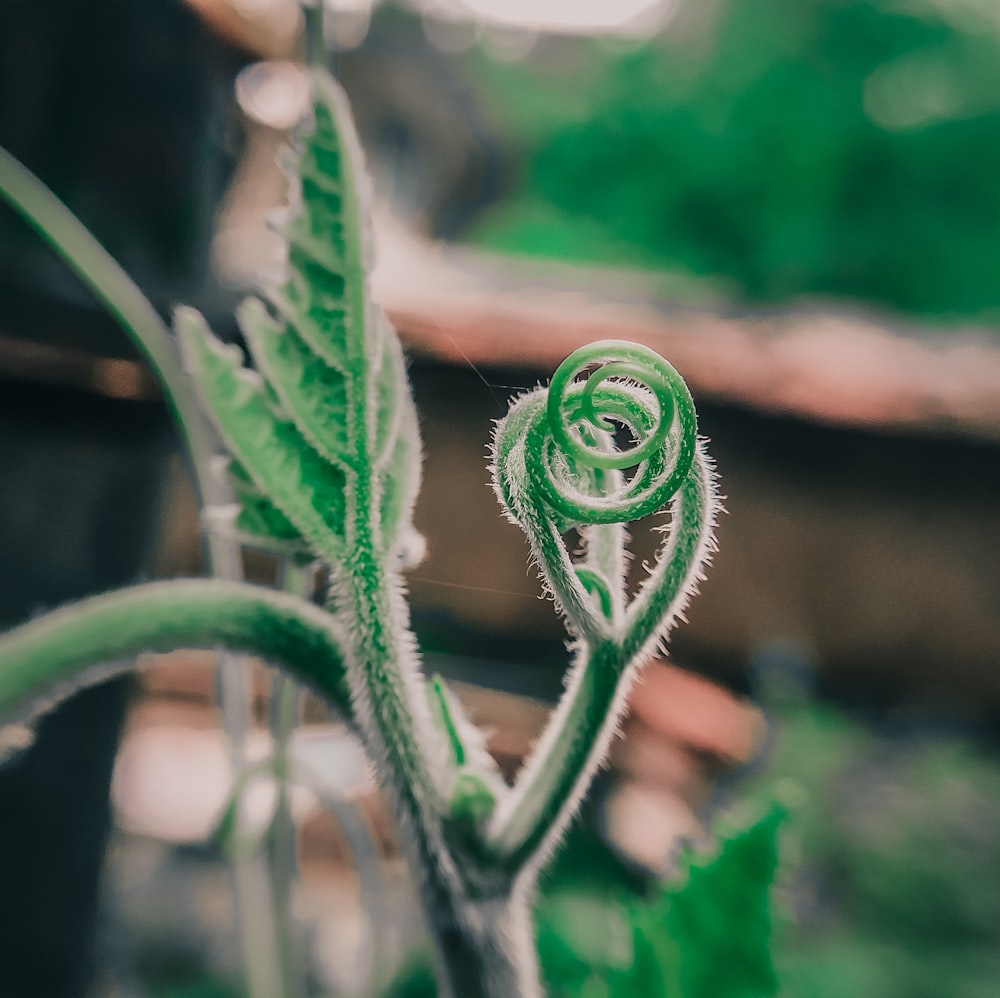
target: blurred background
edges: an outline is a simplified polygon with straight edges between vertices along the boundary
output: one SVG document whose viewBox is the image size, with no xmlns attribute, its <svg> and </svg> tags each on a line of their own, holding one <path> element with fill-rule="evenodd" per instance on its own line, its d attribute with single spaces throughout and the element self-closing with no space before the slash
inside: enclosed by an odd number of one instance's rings
<svg viewBox="0 0 1000 998">
<path fill-rule="evenodd" d="M 711 826 L 751 823 L 776 802 L 786 809 L 775 888 L 774 957 L 782 996 L 980 998 L 1000 989 L 1000 10 L 991 0 L 399 0 L 333 0 L 324 20 L 331 67 L 350 95 L 375 185 L 378 265 L 373 284 L 406 346 L 426 447 L 418 520 L 430 554 L 409 577 L 416 630 L 429 666 L 453 681 L 512 774 L 562 688 L 565 632 L 538 587 L 520 532 L 500 518 L 485 466 L 491 427 L 515 393 L 539 383 L 577 345 L 606 336 L 644 341 L 668 357 L 690 384 L 727 498 L 716 560 L 665 661 L 650 667 L 614 756 L 546 887 L 539 941 L 557 995 L 668 995 L 655 969 L 674 958 L 662 936 L 682 837 L 711 852 Z M 266 220 L 288 197 L 278 155 L 305 109 L 303 14 L 295 0 L 8 1 L 0 11 L 0 140 L 75 210 L 162 311 L 190 302 L 234 340 L 231 307 L 283 258 Z M 139 680 L 94 690 L 45 720 L 34 746 L 0 770 L 0 982 L 4 995 L 246 995 L 227 868 L 265 853 L 279 795 L 264 777 L 241 781 L 239 829 L 232 831 L 233 773 L 209 656 L 178 654 L 149 665 Z M 0 624 L 133 579 L 200 572 L 199 517 L 173 432 L 153 381 L 122 334 L 35 236 L 6 210 L 0 216 Z M 298 930 L 304 994 L 371 995 L 428 993 L 418 917 L 389 824 L 361 757 L 336 720 L 307 698 L 291 750 L 300 774 L 289 808 L 298 834 L 291 908 Z M 248 698 L 250 755 L 266 759 L 272 679 L 260 666 Z M 641 523 L 634 534 L 636 579 L 656 540 Z M 247 576 L 273 582 L 273 559 L 247 552 Z"/>
</svg>

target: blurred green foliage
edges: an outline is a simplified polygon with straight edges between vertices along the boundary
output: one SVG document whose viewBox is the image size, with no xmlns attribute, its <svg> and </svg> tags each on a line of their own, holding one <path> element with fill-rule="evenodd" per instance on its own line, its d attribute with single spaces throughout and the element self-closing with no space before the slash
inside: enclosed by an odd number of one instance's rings
<svg viewBox="0 0 1000 998">
<path fill-rule="evenodd" d="M 776 959 L 784 994 L 814 998 L 942 998 L 983 998 L 997 994 L 1000 983 L 1000 764 L 994 754 L 977 746 L 959 732 L 944 734 L 917 726 L 891 734 L 853 722 L 832 709 L 813 705 L 786 712 L 774 722 L 772 750 L 757 772 L 734 788 L 734 794 L 751 801 L 782 797 L 790 807 L 777 882 L 783 923 L 777 935 Z"/>
<path fill-rule="evenodd" d="M 636 891 L 630 873 L 600 844 L 578 830 L 555 863 L 538 914 L 538 947 L 549 994 L 556 998 L 728 998 L 762 998 L 778 993 L 778 984 L 771 958 L 771 915 L 770 890 L 777 863 L 777 836 L 783 814 L 775 809 L 749 827 L 724 837 L 707 857 L 686 851 L 681 863 L 683 874 L 648 894 Z"/>
<path fill-rule="evenodd" d="M 482 97 L 521 151 L 522 166 L 513 197 L 484 219 L 470 237 L 494 248 L 544 256 L 672 270 L 718 281 L 731 297 L 772 304 L 803 296 L 858 299 L 939 320 L 973 316 L 987 320 L 1000 310 L 1000 18 L 994 3 L 980 0 L 687 0 L 661 36 L 633 48 L 592 41 L 543 43 L 533 61 L 510 65 L 472 56 L 468 71 L 480 82 Z"/>
</svg>

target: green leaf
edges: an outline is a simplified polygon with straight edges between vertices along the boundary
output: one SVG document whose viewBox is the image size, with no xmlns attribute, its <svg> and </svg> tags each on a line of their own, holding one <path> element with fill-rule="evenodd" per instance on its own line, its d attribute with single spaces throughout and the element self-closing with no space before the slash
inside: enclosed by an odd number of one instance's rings
<svg viewBox="0 0 1000 998">
<path fill-rule="evenodd" d="M 235 483 L 243 508 L 237 521 L 239 528 L 282 543 L 301 538 L 314 553 L 334 565 L 342 561 L 360 535 L 370 536 L 383 556 L 400 549 L 411 532 L 410 516 L 419 481 L 420 443 L 402 355 L 394 330 L 368 293 L 367 277 L 372 261 L 366 174 L 346 99 L 327 73 L 313 73 L 313 115 L 290 169 L 301 183 L 288 216 L 279 227 L 289 242 L 286 278 L 244 302 L 237 313 L 255 369 L 246 370 L 237 351 L 222 346 L 195 312 L 179 310 L 177 324 L 188 367 L 200 384 L 202 397 L 243 477 Z"/>
<path fill-rule="evenodd" d="M 281 541 L 295 542 L 301 539 L 299 533 L 291 522 L 256 487 L 245 469 L 233 459 L 228 462 L 227 469 L 240 507 L 236 523 L 237 530 L 251 536 L 269 537 Z"/>
<path fill-rule="evenodd" d="M 189 369 L 199 382 L 203 399 L 229 449 L 261 493 L 291 522 L 316 553 L 332 561 L 342 557 L 345 530 L 346 476 L 342 468 L 325 462 L 305 441 L 294 424 L 275 413 L 264 383 L 257 374 L 242 367 L 239 349 L 221 344 L 211 333 L 201 316 L 192 310 L 179 309 L 175 319 Z"/>
<path fill-rule="evenodd" d="M 678 956 L 680 994 L 685 998 L 762 998 L 776 994 L 779 987 L 770 952 L 772 929 L 770 891 L 778 859 L 777 835 L 785 813 L 776 807 L 759 822 L 727 839 L 716 856 L 706 860 L 688 859 L 686 884 L 668 898 L 664 926 Z"/>
<path fill-rule="evenodd" d="M 284 412 L 288 414 L 310 446 L 327 461 L 348 469 L 351 455 L 347 423 L 348 385 L 347 375 L 343 371 L 329 365 L 315 355 L 293 326 L 273 317 L 260 299 L 246 299 L 237 312 L 238 319 L 257 367 L 273 390 Z"/>
<path fill-rule="evenodd" d="M 548 872 L 537 914 L 538 948 L 551 998 L 573 998 L 590 993 L 622 998 L 763 998 L 778 989 L 769 953 L 770 920 L 769 893 L 776 860 L 776 833 L 783 814 L 775 811 L 756 824 L 726 839 L 715 856 L 701 861 L 688 861 L 683 886 L 663 889 L 650 901 L 646 882 L 582 826 L 574 830 Z"/>
</svg>

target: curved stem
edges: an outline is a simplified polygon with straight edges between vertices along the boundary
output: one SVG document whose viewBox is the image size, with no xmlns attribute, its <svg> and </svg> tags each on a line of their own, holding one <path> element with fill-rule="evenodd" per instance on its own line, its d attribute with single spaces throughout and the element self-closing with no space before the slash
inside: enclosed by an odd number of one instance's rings
<svg viewBox="0 0 1000 998">
<path fill-rule="evenodd" d="M 248 584 L 196 579 L 151 583 L 84 600 L 45 615 L 6 633 L 0 640 L 0 716 L 34 706 L 44 699 L 50 701 L 80 686 L 101 680 L 109 664 L 144 652 L 171 651 L 180 647 L 203 648 L 221 647 L 249 652 L 280 663 L 301 681 L 318 691 L 351 717 L 349 695 L 346 686 L 345 644 L 328 614 L 302 600 Z"/>
<path fill-rule="evenodd" d="M 627 611 L 623 642 L 623 652 L 631 658 L 664 637 L 686 606 L 714 549 L 714 530 L 718 509 L 714 488 L 713 469 L 702 442 L 698 442 L 692 467 L 672 506 L 674 521 L 670 529 L 669 538 L 657 557 L 656 567 L 643 584 Z"/>
<path fill-rule="evenodd" d="M 514 871 L 521 870 L 548 843 L 558 841 L 584 794 L 616 728 L 628 688 L 620 681 L 629 663 L 615 644 L 607 642 L 592 648 L 586 648 L 572 668 L 566 690 L 508 798 L 503 800 L 487 833 L 489 849 L 503 865 Z"/>
<path fill-rule="evenodd" d="M 36 177 L 0 147 L 0 197 L 19 213 L 70 267 L 126 331 L 157 375 L 186 446 L 202 506 L 226 507 L 234 498 L 226 478 L 212 474 L 212 459 L 217 450 L 214 433 L 204 415 L 193 388 L 180 363 L 172 334 L 154 307 L 130 277 L 63 203 Z M 269 962 L 259 954 L 272 952 L 274 932 L 251 913 L 268 890 L 258 871 L 245 862 L 234 865 L 235 889 L 241 914 L 242 949 L 247 962 L 249 987 L 252 998 L 278 998 L 270 971 L 254 969 Z M 246 765 L 249 700 L 244 662 L 224 653 L 216 661 L 223 725 L 230 745 L 234 770 L 239 773 Z M 239 579 L 242 574 L 238 546 L 231 538 L 210 531 L 204 540 L 207 572 L 223 579 Z"/>
<path fill-rule="evenodd" d="M 599 610 L 594 599 L 582 584 L 564 547 L 561 532 L 574 523 L 557 521 L 555 513 L 542 496 L 533 493 L 529 485 L 529 465 L 540 460 L 538 455 L 528 453 L 527 441 L 534 425 L 545 416 L 546 394 L 537 389 L 517 400 L 498 430 L 493 443 L 493 475 L 498 497 L 528 537 L 545 582 L 557 600 L 574 633 L 592 643 L 597 643 L 611 636 L 611 622 Z"/>
<path fill-rule="evenodd" d="M 699 444 L 693 465 L 674 504 L 675 521 L 665 546 L 658 555 L 656 569 L 625 614 L 625 625 L 614 639 L 585 643 L 571 671 L 566 690 L 510 795 L 499 805 L 488 832 L 490 849 L 512 869 L 518 869 L 538 851 L 557 841 L 587 788 L 615 730 L 626 703 L 630 668 L 640 662 L 652 645 L 663 638 L 686 603 L 709 552 L 715 513 L 710 466 Z M 563 557 L 563 550 L 542 551 L 551 578 L 553 564 Z M 550 539 L 544 534 L 532 539 L 541 546 Z"/>
<path fill-rule="evenodd" d="M 378 832 L 361 807 L 341 790 L 334 788 L 305 762 L 297 759 L 296 774 L 299 782 L 308 787 L 315 793 L 321 804 L 334 818 L 352 858 L 367 916 L 367 930 L 358 962 L 368 983 L 366 993 L 381 994 L 390 977 L 401 935 L 405 934 L 405 918 L 394 904 L 390 889 L 383 872 Z"/>
<path fill-rule="evenodd" d="M 5 150 L 0 147 L 0 196 L 30 224 L 80 278 L 128 333 L 151 367 L 163 388 L 185 440 L 193 462 L 198 469 L 207 469 L 215 449 L 213 439 L 190 382 L 184 372 L 169 329 L 154 307 L 124 270 L 64 204 L 36 177 Z M 217 484 L 212 475 L 198 473 L 198 485 L 205 503 L 223 503 L 230 501 L 223 484 Z"/>
<path fill-rule="evenodd" d="M 305 993 L 305 973 L 292 916 L 292 894 L 296 871 L 296 828 L 290 805 L 289 790 L 291 776 L 290 741 L 299 719 L 301 700 L 301 688 L 291 677 L 279 671 L 272 679 L 270 728 L 273 742 L 274 768 L 278 798 L 268 853 L 268 861 L 273 898 L 275 932 L 279 951 L 278 957 L 285 998 L 294 998 Z M 313 565 L 302 565 L 293 558 L 285 557 L 282 562 L 280 583 L 282 591 L 304 600 L 309 600 Z"/>
</svg>

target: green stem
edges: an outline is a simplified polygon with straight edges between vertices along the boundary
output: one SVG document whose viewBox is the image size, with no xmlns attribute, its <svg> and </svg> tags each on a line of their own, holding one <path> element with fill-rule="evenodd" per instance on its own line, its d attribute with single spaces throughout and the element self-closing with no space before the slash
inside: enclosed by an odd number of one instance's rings
<svg viewBox="0 0 1000 998">
<path fill-rule="evenodd" d="M 285 992 L 282 974 L 282 942 L 284 928 L 278 922 L 269 865 L 259 851 L 245 855 L 234 855 L 231 865 L 240 944 L 248 998 L 292 998 Z M 219 653 L 215 660 L 219 701 L 224 730 L 230 753 L 231 768 L 238 784 L 251 766 L 247 757 L 251 715 L 251 698 L 245 658 L 228 653 Z"/>
<path fill-rule="evenodd" d="M 590 782 L 595 768 L 603 757 L 617 724 L 620 703 L 624 698 L 621 680 L 628 662 L 614 644 L 608 642 L 586 650 L 572 668 L 567 688 L 542 737 L 518 778 L 510 797 L 501 803 L 489 833 L 489 848 L 512 871 L 521 870 L 548 841 L 557 841 Z"/>
<path fill-rule="evenodd" d="M 431 738 L 447 736 L 433 728 L 426 691 L 419 673 L 397 579 L 387 577 L 355 537 L 350 613 L 361 638 L 352 659 L 358 663 L 361 682 L 356 701 L 359 723 L 383 786 L 402 814 L 400 841 L 409 859 L 438 958 L 439 998 L 537 998 L 541 992 L 525 896 L 512 893 L 514 878 L 467 852 L 450 832 L 445 803 L 438 795 L 429 768 Z"/>
<path fill-rule="evenodd" d="M 357 637 L 354 658 L 360 669 L 357 703 L 360 724 L 370 746 L 388 764 L 377 768 L 382 775 L 391 774 L 391 790 L 418 823 L 436 827 L 440 825 L 445 803 L 439 799 L 422 749 L 430 739 L 429 710 L 418 671 L 413 640 L 406 625 L 400 600 L 393 599 L 380 565 L 361 554 L 357 571 L 353 572 L 351 617 Z"/>
<path fill-rule="evenodd" d="M 280 956 L 280 937 L 277 932 L 276 913 L 268 865 L 261 855 L 236 856 L 232 862 L 235 892 L 238 907 L 237 916 L 241 937 L 243 964 L 248 998 L 291 998 L 286 991 Z"/>
<path fill-rule="evenodd" d="M 129 334 L 157 377 L 167 396 L 196 468 L 207 469 L 215 451 L 214 442 L 189 380 L 184 372 L 170 331 L 153 306 L 124 270 L 74 215 L 47 187 L 5 150 L 0 147 L 0 196 L 25 219 L 83 281 L 97 298 Z M 198 473 L 198 485 L 205 503 L 225 503 L 231 501 L 223 484 L 217 484 L 214 476 Z"/>
<path fill-rule="evenodd" d="M 330 57 L 326 46 L 324 23 L 326 18 L 325 0 L 303 0 L 302 5 L 304 21 L 305 53 L 307 65 L 313 69 L 325 68 Z"/>
<path fill-rule="evenodd" d="M 508 893 L 481 901 L 464 901 L 458 910 L 455 896 L 449 893 L 445 896 L 429 894 L 425 885 L 424 904 L 432 937 L 438 952 L 438 998 L 541 998 L 542 992 L 527 895 Z"/>
<path fill-rule="evenodd" d="M 4 634 L 0 641 L 0 716 L 22 710 L 46 697 L 50 701 L 64 689 L 99 681 L 110 663 L 133 657 L 141 653 L 222 646 L 235 651 L 249 652 L 280 663 L 304 683 L 318 691 L 350 716 L 349 696 L 346 688 L 344 642 L 329 614 L 299 599 L 255 586 L 214 579 L 155 582 L 83 600 L 47 614 Z"/>
<path fill-rule="evenodd" d="M 715 512 L 710 467 L 700 445 L 674 504 L 674 522 L 667 542 L 658 555 L 656 567 L 610 637 L 600 637 L 592 625 L 588 631 L 580 628 L 584 640 L 563 697 L 509 796 L 500 803 L 488 830 L 488 848 L 512 872 L 530 865 L 535 854 L 544 854 L 548 845 L 558 841 L 606 751 L 625 704 L 628 671 L 658 640 L 662 640 L 686 603 L 709 550 Z M 569 603 L 570 565 L 558 534 L 536 497 L 528 496 L 515 507 L 547 571 L 547 577 L 564 606 Z"/>
<path fill-rule="evenodd" d="M 703 444 L 699 441 L 691 470 L 673 503 L 673 521 L 667 542 L 658 555 L 655 568 L 638 593 L 628 610 L 622 644 L 623 653 L 630 658 L 641 654 L 651 641 L 662 640 L 686 606 L 695 589 L 702 570 L 711 555 L 718 506 L 714 495 L 713 470 Z"/>
<path fill-rule="evenodd" d="M 274 748 L 274 770 L 278 796 L 268 853 L 268 860 L 273 897 L 275 935 L 279 950 L 279 962 L 286 998 L 292 998 L 305 992 L 304 968 L 293 920 L 291 906 L 296 870 L 296 830 L 290 807 L 290 741 L 299 719 L 301 692 L 297 682 L 279 671 L 272 679 L 270 725 Z M 302 565 L 297 559 L 285 557 L 282 566 L 281 587 L 283 591 L 304 600 L 309 600 L 314 565 Z"/>
<path fill-rule="evenodd" d="M 173 337 L 160 315 L 123 269 L 55 195 L 6 151 L 0 148 L 0 196 L 26 220 L 80 278 L 129 335 L 158 378 L 187 447 L 202 505 L 225 507 L 234 500 L 226 478 L 212 474 L 211 461 L 217 451 L 216 440 L 198 402 L 194 389 L 181 366 Z M 260 901 L 269 891 L 257 860 L 235 863 L 234 875 L 249 988 L 253 998 L 278 998 L 266 954 L 274 951 L 274 932 L 260 912 Z M 217 661 L 220 704 L 235 773 L 244 770 L 249 699 L 244 662 L 222 654 Z M 205 540 L 208 573 L 224 579 L 238 580 L 242 575 L 237 545 L 230 539 L 210 532 Z"/>
<path fill-rule="evenodd" d="M 288 676 L 278 672 L 272 682 L 272 734 L 274 746 L 274 775 L 277 795 L 276 808 L 266 855 L 271 891 L 271 902 L 278 969 L 282 980 L 282 995 L 291 998 L 304 994 L 304 980 L 303 967 L 292 916 L 292 899 L 296 869 L 296 831 L 289 800 L 289 749 L 290 737 L 297 722 L 300 699 L 297 684 Z"/>
<path fill-rule="evenodd" d="M 441 998 L 476 998 L 484 984 L 473 985 L 476 976 L 461 975 L 461 986 L 455 987 L 456 959 L 469 964 L 479 949 L 465 932 L 461 896 L 463 871 L 449 848 L 444 829 L 445 804 L 434 785 L 428 759 L 433 732 L 428 699 L 418 667 L 415 644 L 409 628 L 399 578 L 386 570 L 378 552 L 377 529 L 367 513 L 357 517 L 354 536 L 349 539 L 342 610 L 356 640 L 352 673 L 357 721 L 383 787 L 401 818 L 400 843 L 407 854 L 439 958 L 439 991 Z M 361 511 L 377 510 L 366 476 L 358 476 L 356 504 Z"/>
</svg>

